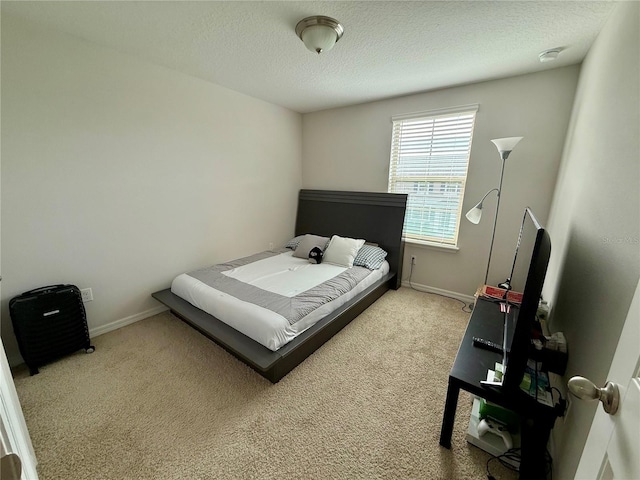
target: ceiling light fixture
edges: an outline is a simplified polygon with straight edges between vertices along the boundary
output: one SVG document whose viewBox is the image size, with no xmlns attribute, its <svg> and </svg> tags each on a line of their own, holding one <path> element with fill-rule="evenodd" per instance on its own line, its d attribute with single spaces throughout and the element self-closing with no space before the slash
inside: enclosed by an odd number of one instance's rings
<svg viewBox="0 0 640 480">
<path fill-rule="evenodd" d="M 332 18 L 324 16 L 312 16 L 302 19 L 296 26 L 295 31 L 297 35 L 303 42 L 307 49 L 318 54 L 331 50 L 335 44 L 342 36 L 344 32 L 344 27 L 336 20 Z"/>
<path fill-rule="evenodd" d="M 553 61 L 557 59 L 562 49 L 558 48 L 554 48 L 554 49 L 545 50 L 539 54 L 539 58 L 540 62 L 548 62 Z"/>
</svg>

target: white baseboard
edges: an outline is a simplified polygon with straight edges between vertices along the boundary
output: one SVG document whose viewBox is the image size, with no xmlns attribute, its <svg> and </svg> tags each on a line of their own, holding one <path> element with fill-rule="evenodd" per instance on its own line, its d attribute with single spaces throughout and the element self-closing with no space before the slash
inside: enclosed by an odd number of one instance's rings
<svg viewBox="0 0 640 480">
<path fill-rule="evenodd" d="M 401 282 L 402 286 L 411 288 L 428 293 L 432 293 L 440 295 L 457 299 L 469 304 L 475 303 L 475 297 L 473 296 L 463 294 L 438 288 L 425 285 L 418 284 L 414 282 L 409 283 L 408 279 Z"/>
<path fill-rule="evenodd" d="M 139 313 L 131 316 L 120 319 L 98 327 L 91 328 L 89 331 L 90 337 L 95 337 L 103 334 L 123 327 L 157 314 L 169 309 L 163 305 Z"/>
<path fill-rule="evenodd" d="M 103 334 L 123 327 L 157 314 L 170 309 L 163 305 L 162 305 L 133 315 L 117 320 L 104 325 L 92 328 L 89 329 L 90 338 L 93 338 Z M 12 368 L 24 363 L 24 361 L 17 351 L 16 353 L 8 357 L 8 362 L 11 367 Z"/>
</svg>

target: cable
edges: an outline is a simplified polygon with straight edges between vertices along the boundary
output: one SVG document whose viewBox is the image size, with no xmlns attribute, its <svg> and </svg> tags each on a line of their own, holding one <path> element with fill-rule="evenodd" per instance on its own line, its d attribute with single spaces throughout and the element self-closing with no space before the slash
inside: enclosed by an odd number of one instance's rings
<svg viewBox="0 0 640 480">
<path fill-rule="evenodd" d="M 551 386 L 552 403 L 554 404 L 554 408 L 558 417 L 564 417 L 567 412 L 567 400 L 563 396 L 560 390 L 556 387 Z M 558 397 L 557 403 L 553 398 L 553 389 L 558 393 Z"/>
<path fill-rule="evenodd" d="M 498 456 L 494 456 L 488 459 L 486 465 L 487 477 L 491 480 L 495 480 L 495 477 L 491 474 L 490 467 L 491 462 L 496 460 L 500 462 L 504 467 L 514 471 L 519 471 L 519 468 L 508 462 L 505 460 L 510 460 L 513 462 L 517 462 L 519 466 L 521 459 L 520 448 L 513 448 L 508 450 L 503 454 Z"/>
<path fill-rule="evenodd" d="M 560 400 L 564 400 L 564 398 L 560 390 L 556 387 L 551 386 L 553 392 L 553 390 L 554 390 L 558 392 L 558 397 L 559 395 Z"/>
<path fill-rule="evenodd" d="M 487 460 L 486 466 L 487 476 L 488 480 L 495 480 L 495 477 L 491 474 L 490 467 L 490 463 L 496 460 L 500 462 L 504 467 L 514 471 L 519 471 L 519 467 L 515 467 L 512 463 L 505 461 L 510 460 L 513 462 L 517 462 L 520 466 L 521 459 L 520 448 L 512 448 L 503 454 L 498 456 L 493 456 Z M 553 460 L 547 448 L 545 451 L 545 461 L 546 467 L 545 476 L 549 476 L 549 480 L 553 480 Z"/>
<path fill-rule="evenodd" d="M 463 304 L 461 310 L 466 313 L 471 313 L 473 309 L 467 309 L 467 303 L 457 298 L 437 293 L 433 292 L 426 292 L 422 290 L 416 289 L 412 284 L 412 279 L 414 263 L 413 265 L 413 261 L 411 264 L 409 277 L 407 279 L 411 289 L 424 293 L 428 293 L 455 300 Z"/>
</svg>

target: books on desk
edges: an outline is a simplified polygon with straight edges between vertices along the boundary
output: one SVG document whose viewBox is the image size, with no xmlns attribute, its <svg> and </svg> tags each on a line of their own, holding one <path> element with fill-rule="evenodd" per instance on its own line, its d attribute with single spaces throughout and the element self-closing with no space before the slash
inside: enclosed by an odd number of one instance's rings
<svg viewBox="0 0 640 480">
<path fill-rule="evenodd" d="M 477 291 L 475 296 L 478 298 L 484 298 L 490 300 L 503 300 L 506 298 L 509 303 L 514 304 L 520 305 L 522 302 L 523 294 L 520 292 L 512 291 L 508 291 L 505 289 L 488 285 L 482 285 Z"/>
</svg>

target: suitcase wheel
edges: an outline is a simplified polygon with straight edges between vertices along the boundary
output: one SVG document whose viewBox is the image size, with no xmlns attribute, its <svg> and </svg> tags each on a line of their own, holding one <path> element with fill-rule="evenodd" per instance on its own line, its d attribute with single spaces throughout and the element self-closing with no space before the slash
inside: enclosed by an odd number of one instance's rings
<svg viewBox="0 0 640 480">
<path fill-rule="evenodd" d="M 95 351 L 95 347 L 94 346 L 90 346 L 84 350 L 88 354 L 93 353 Z"/>
</svg>

